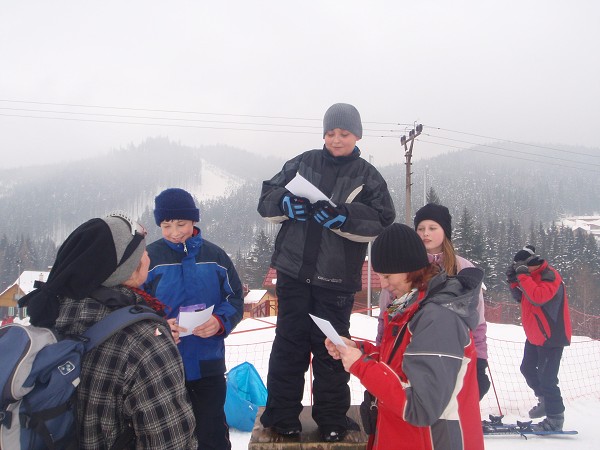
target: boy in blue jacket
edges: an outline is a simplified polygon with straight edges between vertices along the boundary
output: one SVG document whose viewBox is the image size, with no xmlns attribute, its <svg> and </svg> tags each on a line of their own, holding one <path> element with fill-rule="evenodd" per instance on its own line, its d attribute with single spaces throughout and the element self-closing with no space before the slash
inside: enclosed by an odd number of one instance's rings
<svg viewBox="0 0 600 450">
<path fill-rule="evenodd" d="M 241 282 L 232 262 L 224 250 L 203 238 L 200 229 L 194 225 L 199 221 L 199 211 L 191 195 L 183 189 L 169 188 L 160 193 L 155 199 L 154 215 L 156 223 L 161 229 L 163 238 L 150 244 L 147 249 L 151 261 L 148 277 L 144 287 L 145 291 L 158 298 L 169 307 L 168 318 L 177 318 L 182 307 L 200 304 L 200 308 L 214 307 L 213 314 L 208 321 L 192 330 L 190 335 L 181 337 L 178 346 L 184 365 L 187 389 L 192 403 L 197 425 L 196 430 L 200 449 L 231 449 L 224 407 L 226 395 L 225 367 L 225 347 L 224 340 L 243 317 L 243 295 Z"/>
</svg>

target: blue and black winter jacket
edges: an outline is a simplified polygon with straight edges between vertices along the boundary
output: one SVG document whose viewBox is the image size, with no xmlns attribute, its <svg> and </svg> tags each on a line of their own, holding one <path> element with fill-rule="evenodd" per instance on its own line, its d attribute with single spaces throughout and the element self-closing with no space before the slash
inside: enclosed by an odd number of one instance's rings
<svg viewBox="0 0 600 450">
<path fill-rule="evenodd" d="M 145 291 L 156 297 L 170 308 L 167 318 L 178 317 L 180 307 L 198 304 L 205 304 L 207 308 L 214 304 L 213 315 L 217 316 L 223 327 L 224 331 L 207 339 L 191 335 L 182 337 L 178 347 L 181 354 L 187 381 L 225 373 L 225 349 L 224 340 L 239 322 L 243 315 L 243 295 L 241 282 L 230 258 L 220 247 L 202 238 L 200 230 L 195 227 L 195 234 L 183 244 L 175 244 L 164 239 L 153 242 L 147 248 L 151 263 L 148 277 L 143 287 Z"/>
</svg>

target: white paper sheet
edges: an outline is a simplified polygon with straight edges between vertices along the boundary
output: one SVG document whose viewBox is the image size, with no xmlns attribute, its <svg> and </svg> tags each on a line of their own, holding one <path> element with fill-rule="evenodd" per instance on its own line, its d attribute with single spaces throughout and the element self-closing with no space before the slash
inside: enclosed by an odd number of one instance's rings
<svg viewBox="0 0 600 450">
<path fill-rule="evenodd" d="M 334 328 L 329 321 L 315 316 L 309 313 L 309 315 L 312 319 L 325 335 L 325 336 L 331 340 L 334 344 L 339 345 L 346 347 L 346 345 L 342 339 Z"/>
<path fill-rule="evenodd" d="M 297 196 L 307 198 L 312 204 L 320 200 L 324 200 L 329 201 L 330 204 L 335 207 L 336 206 L 327 196 L 311 183 L 298 173 L 291 181 L 286 184 L 285 188 Z"/>
<path fill-rule="evenodd" d="M 178 325 L 182 327 L 187 328 L 188 332 L 180 332 L 179 336 L 184 337 L 192 334 L 193 329 L 207 322 L 212 315 L 214 305 L 212 305 L 206 309 L 201 311 L 187 312 L 180 312 L 178 319 Z"/>
</svg>

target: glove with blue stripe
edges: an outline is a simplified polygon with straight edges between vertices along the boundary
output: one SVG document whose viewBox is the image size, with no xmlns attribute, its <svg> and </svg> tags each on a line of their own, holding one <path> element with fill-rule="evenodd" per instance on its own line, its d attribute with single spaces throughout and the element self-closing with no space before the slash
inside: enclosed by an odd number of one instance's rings
<svg viewBox="0 0 600 450">
<path fill-rule="evenodd" d="M 311 203 L 307 198 L 295 196 L 292 193 L 288 192 L 282 196 L 280 203 L 281 210 L 286 216 L 293 220 L 302 221 L 306 221 L 309 217 L 311 210 Z"/>
<path fill-rule="evenodd" d="M 347 219 L 348 214 L 346 208 L 342 205 L 335 207 L 331 205 L 328 201 L 320 200 L 313 205 L 313 211 L 312 216 L 315 221 L 324 227 L 330 229 L 338 229 L 343 226 L 343 225 Z"/>
</svg>

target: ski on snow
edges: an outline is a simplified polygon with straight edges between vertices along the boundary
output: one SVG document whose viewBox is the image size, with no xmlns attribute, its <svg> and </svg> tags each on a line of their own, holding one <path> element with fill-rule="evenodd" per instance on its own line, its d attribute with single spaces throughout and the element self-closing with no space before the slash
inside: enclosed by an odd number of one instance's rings
<svg viewBox="0 0 600 450">
<path fill-rule="evenodd" d="M 489 417 L 490 420 L 486 420 L 482 421 L 483 433 L 485 435 L 519 435 L 525 438 L 529 435 L 536 435 L 540 436 L 551 435 L 575 435 L 579 433 L 574 430 L 551 431 L 543 429 L 537 424 L 533 424 L 532 421 L 518 421 L 515 423 L 504 424 L 502 421 L 503 416 L 498 416 L 490 414 Z"/>
</svg>

